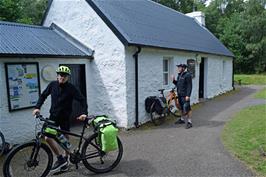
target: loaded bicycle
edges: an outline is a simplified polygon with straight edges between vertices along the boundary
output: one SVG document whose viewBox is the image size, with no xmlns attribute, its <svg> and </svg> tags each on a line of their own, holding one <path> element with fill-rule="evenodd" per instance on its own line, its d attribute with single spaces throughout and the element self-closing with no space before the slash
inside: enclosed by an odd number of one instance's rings
<svg viewBox="0 0 266 177">
<path fill-rule="evenodd" d="M 153 96 L 147 98 L 145 102 L 146 110 L 149 114 L 150 113 L 151 120 L 155 126 L 159 125 L 163 123 L 165 119 L 165 117 L 171 114 L 172 115 L 175 117 L 179 117 L 180 116 L 179 109 L 180 109 L 177 96 L 175 89 L 176 88 L 172 88 L 166 98 L 164 95 L 164 93 L 165 89 L 159 89 L 160 95 L 159 97 Z M 151 99 L 150 100 L 150 101 L 147 100 Z"/>
<path fill-rule="evenodd" d="M 41 130 L 36 133 L 36 138 L 32 141 L 23 144 L 18 146 L 11 151 L 7 157 L 3 165 L 3 171 L 4 177 L 19 177 L 23 176 L 40 177 L 44 177 L 48 175 L 53 163 L 53 156 L 52 152 L 44 140 L 44 137 L 47 136 L 54 139 L 60 146 L 70 154 L 70 162 L 75 165 L 77 170 L 79 162 L 83 162 L 84 166 L 88 169 L 95 173 L 105 173 L 110 171 L 118 165 L 122 157 L 123 153 L 123 147 L 120 140 L 116 135 L 117 144 L 117 148 L 108 151 L 105 149 L 103 149 L 103 145 L 101 139 L 100 133 L 100 129 L 105 127 L 114 123 L 109 121 L 102 116 L 88 116 L 84 121 L 81 134 L 78 134 L 62 130 L 55 126 L 54 122 L 46 118 L 41 115 L 36 115 L 36 127 L 42 123 Z M 59 134 L 65 134 L 79 138 L 78 147 L 72 152 L 63 144 L 57 138 Z M 87 138 L 84 135 L 85 127 L 92 125 L 94 129 L 94 133 Z"/>
</svg>

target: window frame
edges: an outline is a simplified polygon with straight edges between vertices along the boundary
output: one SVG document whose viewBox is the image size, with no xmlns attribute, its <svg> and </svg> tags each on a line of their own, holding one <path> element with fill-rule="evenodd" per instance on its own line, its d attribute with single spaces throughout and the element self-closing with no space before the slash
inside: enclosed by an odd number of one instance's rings
<svg viewBox="0 0 266 177">
<path fill-rule="evenodd" d="M 163 86 L 168 86 L 170 82 L 170 78 L 169 80 L 170 76 L 171 69 L 170 66 L 171 62 L 173 59 L 173 57 L 163 57 Z M 165 71 L 165 63 L 164 65 L 165 61 L 167 61 L 167 71 Z M 167 80 L 164 79 L 166 79 L 165 76 L 166 74 L 167 76 Z"/>
</svg>

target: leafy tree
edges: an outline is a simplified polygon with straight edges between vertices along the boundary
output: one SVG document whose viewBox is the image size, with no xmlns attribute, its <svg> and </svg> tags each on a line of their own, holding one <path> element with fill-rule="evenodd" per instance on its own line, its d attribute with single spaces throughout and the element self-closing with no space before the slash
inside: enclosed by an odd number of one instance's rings
<svg viewBox="0 0 266 177">
<path fill-rule="evenodd" d="M 13 21 L 13 22 L 20 18 L 21 12 L 22 10 L 20 4 L 20 0 L 0 0 L 0 20 L 9 21 Z"/>
<path fill-rule="evenodd" d="M 206 0 L 153 0 L 156 2 L 171 8 L 183 13 L 188 13 L 194 11 L 196 11 L 198 9 L 202 9 L 204 6 L 204 2 L 205 4 Z"/>
<path fill-rule="evenodd" d="M 19 22 L 29 24 L 40 24 L 44 13 L 47 6 L 47 1 L 49 0 L 0 0 L 0 20 L 15 22 Z"/>
<path fill-rule="evenodd" d="M 246 7 L 244 12 L 243 13 L 243 20 L 241 24 L 241 28 L 243 29 L 243 38 L 246 39 L 246 52 L 247 50 L 246 60 L 248 60 L 252 62 L 251 66 L 253 67 L 252 72 L 260 73 L 262 72 L 266 72 L 266 57 L 265 53 L 266 49 L 266 19 L 265 0 L 264 2 L 259 0 L 250 0 L 246 3 Z"/>
</svg>

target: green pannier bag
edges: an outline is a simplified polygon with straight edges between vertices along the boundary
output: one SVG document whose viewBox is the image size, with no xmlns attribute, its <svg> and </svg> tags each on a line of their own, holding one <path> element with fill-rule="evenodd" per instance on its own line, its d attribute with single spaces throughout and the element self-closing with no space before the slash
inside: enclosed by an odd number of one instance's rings
<svg viewBox="0 0 266 177">
<path fill-rule="evenodd" d="M 102 151 L 107 152 L 113 151 L 117 149 L 118 149 L 118 145 L 117 138 L 118 130 L 115 126 L 115 123 L 108 119 L 107 116 L 99 116 L 93 121 L 93 125 L 98 132 L 99 133 L 99 137 L 101 148 Z"/>
<path fill-rule="evenodd" d="M 118 149 L 118 145 L 117 140 L 118 129 L 115 127 L 113 127 L 115 126 L 111 124 L 104 127 L 105 128 L 100 128 L 100 133 L 101 147 L 102 151 L 106 152 L 113 151 L 117 149 Z"/>
</svg>

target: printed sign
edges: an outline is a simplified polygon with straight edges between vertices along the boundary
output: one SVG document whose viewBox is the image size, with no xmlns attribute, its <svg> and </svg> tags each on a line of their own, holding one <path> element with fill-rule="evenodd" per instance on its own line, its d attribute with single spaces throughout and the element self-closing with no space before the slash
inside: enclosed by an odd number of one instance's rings
<svg viewBox="0 0 266 177">
<path fill-rule="evenodd" d="M 193 79 L 195 76 L 195 60 L 193 59 L 189 59 L 188 58 L 187 63 L 188 69 L 187 67 L 188 73 L 189 71 Z"/>
<path fill-rule="evenodd" d="M 8 91 L 8 95 L 9 111 L 12 111 L 21 109 L 30 108 L 35 106 L 39 97 L 40 93 L 39 72 L 38 63 L 5 63 L 6 75 L 7 87 Z"/>
</svg>

